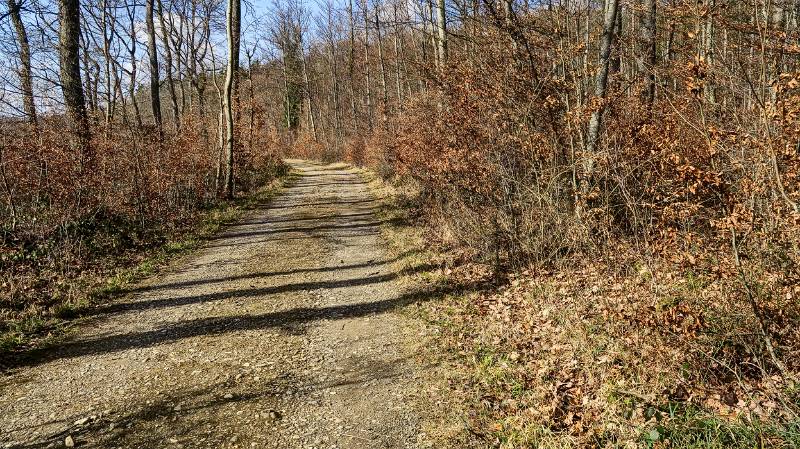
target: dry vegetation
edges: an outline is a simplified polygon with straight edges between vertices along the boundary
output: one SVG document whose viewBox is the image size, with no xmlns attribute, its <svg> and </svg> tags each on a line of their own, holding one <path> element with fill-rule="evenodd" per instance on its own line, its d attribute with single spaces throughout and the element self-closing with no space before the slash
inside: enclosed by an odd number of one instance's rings
<svg viewBox="0 0 800 449">
<path fill-rule="evenodd" d="M 223 139 L 223 97 L 210 37 L 223 17 L 220 1 L 165 1 L 170 14 L 205 25 L 200 47 L 186 48 L 189 39 L 150 43 L 190 59 L 160 89 L 177 109 L 175 86 L 188 93 L 190 106 L 171 121 L 182 126 L 175 135 L 122 120 L 93 120 L 92 159 L 61 142 L 57 115 L 37 130 L 3 132 L 3 306 L 5 317 L 58 304 L 58 280 L 86 270 L 87 254 L 119 254 L 119 249 L 155 243 L 218 195 L 222 161 L 235 152 L 240 187 L 262 184 L 247 173 L 270 173 L 278 154 L 347 161 L 368 167 L 408 191 L 414 225 L 425 225 L 425 246 L 435 245 L 447 264 L 434 281 L 471 290 L 425 307 L 431 320 L 440 324 L 461 374 L 452 384 L 468 411 L 468 427 L 480 443 L 503 447 L 621 446 L 684 447 L 797 447 L 800 443 L 798 383 L 800 339 L 800 3 L 795 1 L 571 0 L 549 2 L 488 0 L 321 2 L 311 13 L 300 1 L 277 1 L 242 40 L 248 64 L 239 70 L 236 101 L 237 147 Z M 110 101 L 97 101 L 97 86 L 112 80 L 94 72 L 94 111 L 114 110 Z M 210 108 L 200 114 L 191 101 L 194 89 Z M 83 54 L 105 62 L 122 56 L 83 50 Z M 201 89 L 212 77 L 220 105 Z M 123 1 L 133 25 L 142 9 Z M 126 118 L 131 106 L 117 105 Z"/>
<path fill-rule="evenodd" d="M 469 412 L 469 427 L 481 444 L 503 447 L 625 446 L 680 447 L 796 447 L 800 444 L 798 374 L 800 307 L 800 161 L 799 72 L 786 58 L 797 53 L 797 30 L 768 14 L 781 4 L 747 3 L 716 5 L 659 2 L 658 47 L 666 57 L 645 71 L 623 58 L 640 51 L 637 32 L 623 26 L 612 55 L 608 97 L 583 96 L 582 40 L 570 24 L 586 18 L 568 5 L 519 13 L 510 29 L 498 28 L 458 29 L 470 36 L 452 54 L 434 93 L 405 101 L 394 132 L 374 133 L 354 159 L 411 188 L 416 222 L 428 225 L 427 244 L 438 243 L 448 262 L 438 281 L 454 285 L 484 280 L 486 288 L 430 305 L 428 318 L 440 325 L 464 377 L 452 383 Z M 587 153 L 586 123 L 603 103 L 603 131 L 593 153 Z M 624 23 L 638 27 L 642 11 L 639 2 L 622 2 Z M 715 59 L 702 52 L 707 44 L 697 32 L 710 22 L 714 30 Z M 652 71 L 658 83 L 652 104 L 642 92 Z M 623 60 L 614 72 L 615 57 Z"/>
<path fill-rule="evenodd" d="M 710 447 L 797 447 L 800 431 L 797 422 L 797 317 L 786 312 L 795 308 L 798 286 L 748 267 L 746 285 L 729 252 L 693 251 L 680 258 L 646 254 L 629 242 L 616 240 L 614 250 L 589 257 L 566 256 L 554 264 L 541 264 L 499 275 L 493 265 L 474 261 L 474 252 L 441 232 L 442 221 L 432 221 L 421 205 L 417 190 L 406 187 L 388 190 L 393 200 L 385 218 L 406 226 L 387 228 L 387 235 L 399 252 L 410 253 L 402 262 L 414 266 L 438 265 L 438 269 L 414 276 L 414 283 L 427 290 L 456 290 L 443 300 L 422 304 L 411 310 L 440 329 L 446 353 L 434 347 L 427 356 L 450 366 L 451 401 L 460 405 L 470 437 L 443 429 L 441 444 L 456 447 Z M 746 289 L 757 289 L 760 318 L 754 312 Z M 762 318 L 767 325 L 774 359 L 760 330 Z"/>
<path fill-rule="evenodd" d="M 62 126 L 57 120 L 41 122 L 36 130 L 21 124 L 5 125 L 12 131 L 2 135 L 2 181 L 9 212 L 0 247 L 0 322 L 0 349 L 18 351 L 48 337 L 58 336 L 65 320 L 81 316 L 83 308 L 122 290 L 126 283 L 151 273 L 168 258 L 196 245 L 198 239 L 212 235 L 222 223 L 232 220 L 245 202 L 227 203 L 217 201 L 214 178 L 216 163 L 200 124 L 185 116 L 183 130 L 179 136 L 169 135 L 159 143 L 154 132 L 115 130 L 95 136 L 91 144 L 95 155 L 89 163 L 80 160 L 58 130 Z M 237 188 L 244 193 L 259 191 L 266 195 L 271 181 L 285 173 L 283 164 L 270 152 L 249 153 L 243 149 L 240 154 Z"/>
</svg>

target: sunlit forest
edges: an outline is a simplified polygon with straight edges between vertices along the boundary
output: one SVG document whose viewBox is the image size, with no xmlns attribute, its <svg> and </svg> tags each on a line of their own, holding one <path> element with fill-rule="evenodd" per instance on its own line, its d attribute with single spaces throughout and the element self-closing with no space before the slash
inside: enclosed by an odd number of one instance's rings
<svg viewBox="0 0 800 449">
<path fill-rule="evenodd" d="M 436 288 L 455 287 L 444 299 L 426 302 L 425 318 L 440 327 L 438 344 L 461 379 L 450 383 L 451 407 L 462 412 L 462 436 L 443 437 L 436 447 L 798 447 L 800 436 L 800 0 L 256 0 L 6 0 L 0 8 L 0 340 L 4 362 L 39 348 L 91 305 L 112 300 L 117 292 L 107 279 L 183 248 L 185 240 L 203 241 L 268 187 L 292 176 L 286 158 L 350 164 L 391 194 L 383 209 L 403 226 L 401 245 L 419 244 L 437 267 Z"/>
</svg>

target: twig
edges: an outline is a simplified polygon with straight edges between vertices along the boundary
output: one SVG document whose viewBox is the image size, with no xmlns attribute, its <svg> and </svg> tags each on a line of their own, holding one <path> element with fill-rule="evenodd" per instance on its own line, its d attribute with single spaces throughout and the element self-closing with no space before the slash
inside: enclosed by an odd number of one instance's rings
<svg viewBox="0 0 800 449">
<path fill-rule="evenodd" d="M 775 352 L 773 344 L 768 332 L 768 328 L 764 318 L 760 310 L 755 296 L 752 291 L 741 264 L 738 249 L 736 230 L 732 228 L 732 246 L 735 264 L 740 277 L 741 282 L 744 287 L 751 307 L 759 325 L 759 330 L 763 341 L 772 362 L 778 369 L 781 375 L 784 380 L 793 380 L 786 367 L 778 358 Z M 796 419 L 797 415 L 790 405 L 785 401 L 779 391 L 779 399 L 783 404 L 786 410 Z M 765 378 L 770 379 L 767 375 Z"/>
<path fill-rule="evenodd" d="M 13 191 L 10 187 L 6 176 L 5 169 L 5 164 L 3 160 L 4 151 L 3 150 L 2 143 L 0 143 L 0 178 L 2 178 L 4 189 L 7 195 L 11 212 L 12 221 L 11 226 L 11 230 L 12 232 L 16 231 L 18 216 L 15 202 L 14 198 Z"/>
<path fill-rule="evenodd" d="M 346 433 L 343 433 L 342 436 L 348 437 L 361 440 L 364 441 L 373 441 L 373 440 L 355 435 Z"/>
</svg>

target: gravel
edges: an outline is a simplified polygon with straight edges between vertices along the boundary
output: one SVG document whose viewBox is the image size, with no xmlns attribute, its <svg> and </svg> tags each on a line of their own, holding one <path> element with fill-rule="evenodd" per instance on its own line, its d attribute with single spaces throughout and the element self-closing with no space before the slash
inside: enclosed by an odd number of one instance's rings
<svg viewBox="0 0 800 449">
<path fill-rule="evenodd" d="M 412 347 L 423 325 L 396 313 L 407 301 L 384 249 L 375 213 L 378 203 L 357 173 L 344 166 L 289 161 L 301 176 L 280 195 L 219 235 L 197 253 L 176 264 L 172 270 L 135 287 L 129 295 L 97 308 L 95 315 L 71 339 L 0 378 L 0 447 L 193 447 L 334 448 L 426 448 L 418 399 L 426 377 Z"/>
</svg>

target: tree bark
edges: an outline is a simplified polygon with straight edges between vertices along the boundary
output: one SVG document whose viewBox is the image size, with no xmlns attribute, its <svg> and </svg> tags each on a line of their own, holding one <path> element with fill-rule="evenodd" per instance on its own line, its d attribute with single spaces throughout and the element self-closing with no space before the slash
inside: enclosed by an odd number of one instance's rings
<svg viewBox="0 0 800 449">
<path fill-rule="evenodd" d="M 643 0 L 643 13 L 640 19 L 641 36 L 639 58 L 639 69 L 645 78 L 645 87 L 642 94 L 648 109 L 651 109 L 655 98 L 656 82 L 655 69 L 657 62 L 657 43 L 656 36 L 657 4 L 656 0 Z"/>
<path fill-rule="evenodd" d="M 223 106 L 226 124 L 225 131 L 225 153 L 224 198 L 231 199 L 234 195 L 234 158 L 235 136 L 233 110 L 233 93 L 235 79 L 239 66 L 241 16 L 241 0 L 228 0 L 227 9 L 227 21 L 226 26 L 228 46 L 228 61 L 224 86 Z"/>
<path fill-rule="evenodd" d="M 437 24 L 437 58 L 440 73 L 443 73 L 447 58 L 447 38 L 446 19 L 445 0 L 437 0 L 436 16 Z"/>
<path fill-rule="evenodd" d="M 393 6 L 394 28 L 394 45 L 396 93 L 397 97 L 397 109 L 399 114 L 403 98 L 403 91 L 402 87 L 403 79 L 401 72 L 401 63 L 404 59 L 397 10 L 397 5 L 396 2 Z"/>
<path fill-rule="evenodd" d="M 302 69 L 304 81 L 304 88 L 307 100 L 308 114 L 308 119 L 313 135 L 314 141 L 318 140 L 317 128 L 315 122 L 312 95 L 306 60 L 305 50 L 302 35 L 300 34 L 300 56 L 302 64 Z"/>
<path fill-rule="evenodd" d="M 126 45 L 126 49 L 129 55 L 129 59 L 131 66 L 130 70 L 125 69 L 129 76 L 128 93 L 133 108 L 135 123 L 140 130 L 143 124 L 136 94 L 137 76 L 137 50 L 136 27 L 136 3 L 130 5 L 126 5 L 126 11 L 129 21 L 129 27 L 127 35 L 130 39 L 130 46 Z"/>
<path fill-rule="evenodd" d="M 173 76 L 173 61 L 169 35 L 164 17 L 164 13 L 163 9 L 162 0 L 157 0 L 158 4 L 158 11 L 159 19 L 162 30 L 162 42 L 164 49 L 165 70 L 170 98 L 173 117 L 176 134 L 180 129 L 180 115 Z"/>
<path fill-rule="evenodd" d="M 387 80 L 383 47 L 383 43 L 380 24 L 379 11 L 379 5 L 377 1 L 374 7 L 376 34 L 378 42 L 378 52 L 382 93 L 382 126 L 385 127 L 388 120 L 388 93 Z"/>
<path fill-rule="evenodd" d="M 113 113 L 115 98 L 113 94 L 114 88 L 112 77 L 112 57 L 111 52 L 112 40 L 112 34 L 108 32 L 109 26 L 114 26 L 110 23 L 110 18 L 108 4 L 107 0 L 101 0 L 101 21 L 103 44 L 104 69 L 105 87 L 105 99 L 104 130 L 106 137 L 110 136 L 113 118 Z"/>
<path fill-rule="evenodd" d="M 146 0 L 146 29 L 149 59 L 150 81 L 150 96 L 153 119 L 160 139 L 162 138 L 162 119 L 160 101 L 160 86 L 158 58 L 154 25 L 154 0 Z"/>
<path fill-rule="evenodd" d="M 701 60 L 705 61 L 708 67 L 709 73 L 713 73 L 713 68 L 715 57 L 715 44 L 714 46 L 715 30 L 713 16 L 713 12 L 716 2 L 715 0 L 708 0 L 707 5 L 707 10 L 705 13 L 705 21 L 702 26 L 702 35 Z M 715 89 L 713 83 L 713 79 L 708 78 L 706 82 L 704 93 L 707 101 L 712 104 L 716 102 Z"/>
<path fill-rule="evenodd" d="M 90 131 L 80 70 L 79 46 L 80 32 L 80 7 L 79 0 L 59 0 L 59 18 L 60 22 L 59 45 L 60 80 L 63 94 L 67 118 L 71 129 L 73 147 L 80 152 L 82 163 L 87 163 L 91 161 L 91 155 L 89 151 Z"/>
<path fill-rule="evenodd" d="M 368 128 L 369 132 L 372 132 L 373 128 L 371 79 L 371 74 L 369 64 L 369 37 L 368 30 L 369 26 L 368 13 L 368 1 L 364 0 L 363 18 L 364 20 L 364 43 L 363 47 L 364 51 L 364 64 L 366 104 L 368 123 Z"/>
<path fill-rule="evenodd" d="M 28 122 L 36 128 L 38 119 L 34 100 L 32 82 L 31 55 L 29 43 L 26 29 L 21 17 L 21 1 L 13 0 L 7 0 L 9 14 L 15 30 L 17 42 L 19 49 L 19 59 L 20 66 L 18 72 L 23 100 L 23 108 Z"/>
<path fill-rule="evenodd" d="M 581 189 L 584 194 L 588 193 L 589 183 L 593 173 L 596 156 L 596 146 L 600 130 L 605 105 L 611 52 L 615 37 L 615 30 L 619 4 L 619 0 L 608 0 L 606 10 L 604 14 L 603 33 L 601 37 L 600 48 L 599 66 L 596 74 L 594 96 L 598 102 L 597 108 L 592 114 L 589 123 L 585 156 L 584 157 L 584 176 Z"/>
<path fill-rule="evenodd" d="M 351 107 L 352 126 L 357 132 L 358 128 L 357 109 L 356 105 L 354 84 L 355 82 L 355 30 L 353 4 L 353 0 L 349 0 L 348 4 L 349 24 L 349 38 L 348 61 L 348 75 L 349 80 L 348 85 Z"/>
</svg>

